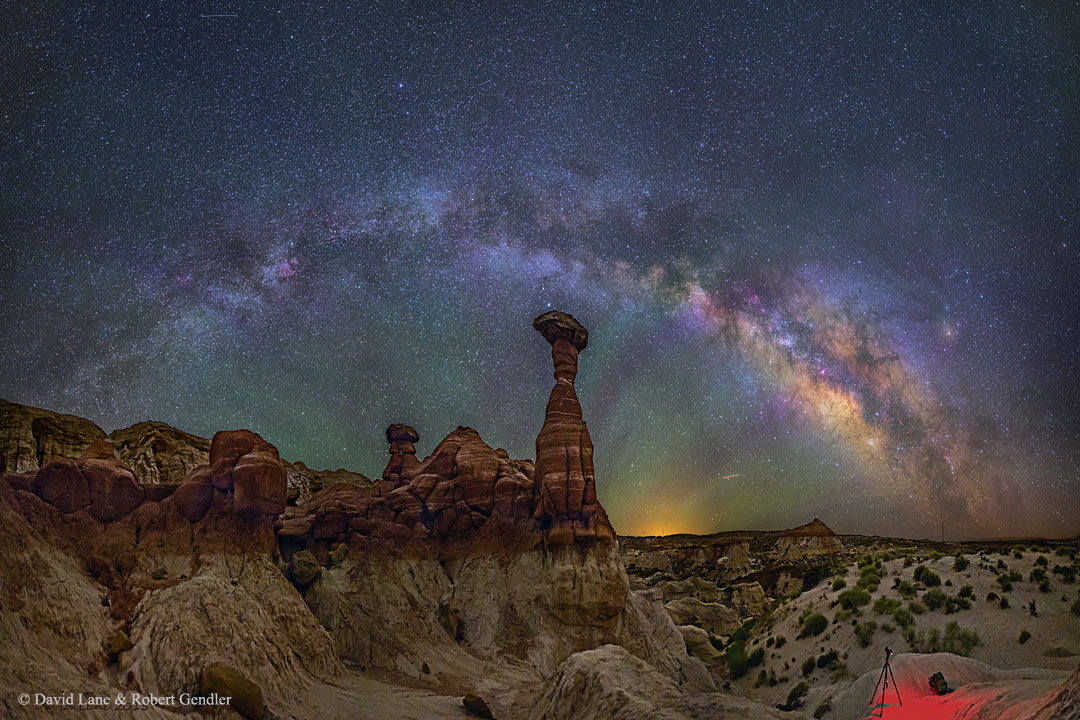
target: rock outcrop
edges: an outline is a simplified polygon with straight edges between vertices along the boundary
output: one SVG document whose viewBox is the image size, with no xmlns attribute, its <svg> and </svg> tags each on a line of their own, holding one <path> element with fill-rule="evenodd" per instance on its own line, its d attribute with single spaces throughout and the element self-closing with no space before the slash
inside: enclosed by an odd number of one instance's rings
<svg viewBox="0 0 1080 720">
<path fill-rule="evenodd" d="M 61 414 L 0 400 L 0 473 L 34 473 L 50 457 L 77 458 L 93 440 L 104 438 L 107 434 L 93 422 L 76 416 Z"/>
<path fill-rule="evenodd" d="M 332 674 L 340 667 L 333 641 L 303 604 L 303 600 L 277 567 L 273 520 L 285 507 L 285 475 L 275 448 L 250 430 L 217 432 L 208 452 L 209 463 L 196 468 L 179 484 L 141 485 L 104 437 L 92 440 L 77 459 L 52 458 L 28 482 L 25 475 L 5 475 L 0 487 L 4 533 L 0 538 L 0 582 L 15 593 L 6 595 L 0 635 L 19 638 L 25 657 L 4 656 L 18 680 L 40 667 L 71 668 L 32 685 L 64 692 L 119 683 L 122 688 L 166 695 L 198 691 L 202 667 L 211 663 L 227 664 L 258 685 L 270 704 L 288 702 L 292 691 L 312 679 Z M 42 606 L 53 607 L 62 619 L 43 626 Z M 81 639 L 74 644 L 55 637 L 56 633 Z M 70 676 L 90 678 L 75 685 L 64 679 Z M 124 635 L 130 642 L 112 642 Z"/>
<path fill-rule="evenodd" d="M 834 532 L 820 520 L 815 518 L 812 522 L 783 532 L 777 540 L 773 550 L 779 562 L 798 562 L 811 558 L 836 555 L 844 551 L 843 545 Z"/>
<path fill-rule="evenodd" d="M 614 532 L 596 496 L 596 485 L 593 464 L 593 447 L 574 386 L 577 370 L 578 354 L 587 347 L 588 334 L 585 328 L 570 315 L 552 310 L 536 318 L 533 325 L 552 346 L 555 383 L 546 407 L 544 424 L 536 440 L 536 467 L 535 478 L 537 498 L 534 514 L 547 534 L 548 543 L 568 544 L 581 539 L 596 539 L 602 542 L 613 542 Z"/>
<path fill-rule="evenodd" d="M 575 654 L 562 663 L 535 704 L 529 720 L 638 720 L 645 718 L 660 720 L 678 720 L 728 718 L 755 720 L 766 718 L 778 719 L 791 716 L 744 699 L 718 693 L 687 695 L 681 692 L 675 684 L 649 664 L 630 654 L 622 647 L 607 645 Z"/>
<path fill-rule="evenodd" d="M 108 437 L 116 449 L 118 457 L 131 468 L 139 482 L 144 484 L 177 483 L 197 467 L 209 462 L 210 440 L 189 434 L 161 422 L 140 422 L 126 428 L 115 430 Z"/>
</svg>

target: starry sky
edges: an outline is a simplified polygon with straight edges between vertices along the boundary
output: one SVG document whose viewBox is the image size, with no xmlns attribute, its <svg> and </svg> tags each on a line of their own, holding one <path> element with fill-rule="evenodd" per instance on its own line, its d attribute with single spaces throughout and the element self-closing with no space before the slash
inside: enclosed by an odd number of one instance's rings
<svg viewBox="0 0 1080 720">
<path fill-rule="evenodd" d="M 207 437 L 219 429 L 250 426 L 294 461 L 379 475 L 386 459 L 385 426 L 402 421 L 419 429 L 421 457 L 460 423 L 517 457 L 532 457 L 552 379 L 549 348 L 530 320 L 550 307 L 573 313 L 591 332 L 576 384 L 594 442 L 599 496 L 621 534 L 785 528 L 820 517 L 837 531 L 919 537 L 965 538 L 1080 533 L 1080 196 L 1079 10 L 1075 3 L 728 2 L 526 3 L 160 3 L 84 5 L 45 1 L 0 9 L 6 71 L 0 75 L 0 369 L 0 397 L 91 418 L 108 430 L 152 418 Z"/>
</svg>

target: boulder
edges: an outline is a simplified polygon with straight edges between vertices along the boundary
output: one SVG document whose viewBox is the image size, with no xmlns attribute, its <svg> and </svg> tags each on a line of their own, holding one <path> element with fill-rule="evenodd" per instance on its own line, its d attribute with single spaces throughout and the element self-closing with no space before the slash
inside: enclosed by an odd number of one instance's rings
<svg viewBox="0 0 1080 720">
<path fill-rule="evenodd" d="M 200 694 L 205 695 L 215 694 L 231 698 L 229 705 L 248 720 L 265 720 L 267 712 L 261 688 L 232 668 L 224 665 L 210 665 L 203 668 L 200 678 Z"/>
</svg>

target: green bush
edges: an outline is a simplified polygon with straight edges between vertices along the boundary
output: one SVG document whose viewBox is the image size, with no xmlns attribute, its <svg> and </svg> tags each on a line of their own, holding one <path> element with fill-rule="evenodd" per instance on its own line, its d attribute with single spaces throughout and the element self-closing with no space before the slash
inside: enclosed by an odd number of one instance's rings
<svg viewBox="0 0 1080 720">
<path fill-rule="evenodd" d="M 1043 593 L 1047 593 L 1051 592 L 1052 588 L 1051 583 L 1047 580 L 1043 580 L 1038 587 L 1039 591 Z"/>
<path fill-rule="evenodd" d="M 839 664 L 839 655 L 838 651 L 834 649 L 830 649 L 830 650 L 817 657 L 816 666 L 821 669 L 827 668 L 830 669 L 836 669 Z"/>
<path fill-rule="evenodd" d="M 870 593 L 861 588 L 857 587 L 845 591 L 839 594 L 837 598 L 843 609 L 851 611 L 869 603 L 871 598 Z"/>
<path fill-rule="evenodd" d="M 821 613 L 813 613 L 805 618 L 803 624 L 799 637 L 814 636 L 820 635 L 828 627 L 828 620 Z"/>
<path fill-rule="evenodd" d="M 874 604 L 874 613 L 888 615 L 894 613 L 902 607 L 901 601 L 883 596 L 877 599 Z"/>
<path fill-rule="evenodd" d="M 939 576 L 924 566 L 919 565 L 914 572 L 914 580 L 921 583 L 927 587 L 941 586 L 941 580 Z"/>
<path fill-rule="evenodd" d="M 765 652 L 763 648 L 757 648 L 749 655 L 748 666 L 750 668 L 757 667 L 763 664 Z"/>
<path fill-rule="evenodd" d="M 1065 566 L 1055 565 L 1052 571 L 1053 574 L 1060 576 L 1062 582 L 1068 583 L 1072 583 L 1076 582 L 1077 573 L 1075 566 Z"/>
<path fill-rule="evenodd" d="M 1029 582 L 1036 584 L 1040 583 L 1046 580 L 1046 570 L 1042 568 L 1035 568 L 1029 575 Z"/>
<path fill-rule="evenodd" d="M 1036 604 L 1034 600 L 1029 603 L 1028 607 L 1031 617 L 1037 617 L 1037 611 Z"/>
<path fill-rule="evenodd" d="M 894 613 L 893 617 L 898 626 L 902 628 L 909 628 L 914 622 L 914 618 L 911 612 L 908 610 L 901 608 Z"/>
<path fill-rule="evenodd" d="M 745 643 L 749 636 L 749 634 L 753 627 L 755 622 L 752 618 L 746 622 L 729 637 L 729 643 L 740 641 Z"/>
<path fill-rule="evenodd" d="M 1023 629 L 1020 634 L 1018 640 L 1019 644 L 1024 644 L 1029 640 L 1031 636 L 1030 632 L 1025 629 Z"/>
<path fill-rule="evenodd" d="M 936 588 L 932 588 L 924 594 L 923 601 L 928 609 L 932 610 L 936 610 L 946 605 L 946 596 L 942 591 Z"/>
<path fill-rule="evenodd" d="M 929 653 L 946 652 L 967 657 L 973 648 L 981 644 L 977 633 L 960 628 L 954 620 L 946 626 L 944 636 L 936 628 L 932 628 L 927 632 L 920 632 L 909 631 L 905 636 L 913 651 L 921 653 Z"/>
<path fill-rule="evenodd" d="M 759 673 L 753 687 L 757 688 L 767 684 L 768 682 L 768 674 L 766 670 L 762 669 Z"/>
<path fill-rule="evenodd" d="M 824 579 L 832 575 L 834 571 L 833 567 L 829 565 L 818 565 L 809 569 L 803 577 L 802 588 L 803 593 L 815 587 Z"/>
<path fill-rule="evenodd" d="M 855 625 L 855 634 L 858 642 L 861 647 L 868 647 L 872 642 L 873 637 L 877 627 L 876 621 L 868 621 L 865 623 Z"/>
<path fill-rule="evenodd" d="M 800 682 L 789 691 L 786 702 L 777 706 L 781 711 L 791 711 L 796 709 L 802 705 L 802 697 L 807 694 L 809 687 L 806 682 Z"/>
<path fill-rule="evenodd" d="M 1048 559 L 1043 555 L 1041 555 L 1036 559 L 1035 564 L 1036 566 L 1047 567 L 1048 565 Z"/>
<path fill-rule="evenodd" d="M 831 587 L 833 591 L 838 591 L 842 589 L 846 586 L 846 582 L 844 578 L 836 578 L 833 582 Z"/>
<path fill-rule="evenodd" d="M 974 591 L 973 586 L 969 585 L 964 585 L 958 592 L 958 597 L 965 598 L 974 598 Z"/>
<path fill-rule="evenodd" d="M 1003 574 L 998 576 L 997 581 L 1003 593 L 1011 592 L 1012 588 L 1012 584 L 1007 575 Z"/>
<path fill-rule="evenodd" d="M 809 676 L 814 670 L 816 666 L 814 657 L 809 657 L 803 662 L 802 667 L 802 676 Z"/>
<path fill-rule="evenodd" d="M 969 566 L 969 562 L 967 558 L 962 553 L 958 553 L 954 559 L 953 570 L 959 572 L 965 570 Z"/>
<path fill-rule="evenodd" d="M 749 668 L 749 658 L 746 652 L 744 643 L 742 640 L 729 643 L 728 647 L 725 654 L 725 660 L 732 678 L 736 679 L 745 675 Z"/>
<path fill-rule="evenodd" d="M 824 717 L 827 713 L 831 711 L 831 698 L 827 698 L 816 708 L 813 714 L 813 719 L 818 720 Z"/>
<path fill-rule="evenodd" d="M 912 613 L 916 615 L 920 615 L 926 612 L 926 607 L 921 603 L 917 601 L 913 601 L 909 603 L 908 608 Z"/>
<path fill-rule="evenodd" d="M 777 636 L 775 644 L 776 649 L 783 647 L 786 642 L 786 638 L 783 636 Z"/>
<path fill-rule="evenodd" d="M 905 581 L 899 580 L 899 577 L 894 584 L 894 587 L 902 598 L 906 599 L 910 599 L 915 596 L 916 591 L 913 585 Z"/>
<path fill-rule="evenodd" d="M 1002 609 L 1007 609 L 1010 607 L 1007 596 L 1002 596 L 999 601 L 999 607 Z"/>
</svg>

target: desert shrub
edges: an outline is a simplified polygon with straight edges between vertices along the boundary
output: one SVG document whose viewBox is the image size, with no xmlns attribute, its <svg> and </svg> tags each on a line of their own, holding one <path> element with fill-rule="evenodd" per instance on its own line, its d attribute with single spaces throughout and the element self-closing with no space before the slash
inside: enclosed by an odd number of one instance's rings
<svg viewBox="0 0 1080 720">
<path fill-rule="evenodd" d="M 1041 568 L 1034 568 L 1029 575 L 1029 582 L 1036 584 L 1043 582 L 1047 577 L 1045 569 Z"/>
<path fill-rule="evenodd" d="M 816 666 L 821 669 L 827 668 L 830 669 L 836 669 L 839 664 L 839 655 L 838 651 L 834 649 L 830 649 L 830 650 L 817 657 Z"/>
<path fill-rule="evenodd" d="M 1019 550 L 1014 550 L 1013 555 L 1016 559 L 1023 559 L 1023 553 Z"/>
<path fill-rule="evenodd" d="M 831 698 L 827 698 L 816 708 L 813 714 L 813 719 L 818 720 L 824 717 L 827 713 L 831 711 Z"/>
<path fill-rule="evenodd" d="M 944 555 L 941 551 L 933 550 L 928 554 L 928 559 L 932 562 L 940 559 L 944 557 Z"/>
<path fill-rule="evenodd" d="M 1023 629 L 1020 634 L 1018 640 L 1018 644 L 1024 644 L 1029 640 L 1031 636 L 1030 632 L 1025 629 Z"/>
<path fill-rule="evenodd" d="M 809 687 L 806 682 L 800 682 L 790 690 L 785 703 L 778 705 L 778 709 L 785 711 L 792 711 L 802 706 L 802 697 L 807 694 Z"/>
<path fill-rule="evenodd" d="M 1047 567 L 1048 565 L 1048 559 L 1043 555 L 1041 555 L 1036 559 L 1035 564 L 1036 566 Z"/>
<path fill-rule="evenodd" d="M 1065 566 L 1055 565 L 1052 571 L 1052 574 L 1059 575 L 1062 581 L 1066 583 L 1074 583 L 1076 580 L 1076 568 L 1073 566 Z"/>
<path fill-rule="evenodd" d="M 774 647 L 773 646 L 775 642 L 775 638 L 771 636 L 767 639 L 766 646 L 768 648 Z"/>
<path fill-rule="evenodd" d="M 805 617 L 799 637 L 814 636 L 820 635 L 828 627 L 828 620 L 821 613 L 814 613 Z"/>
<path fill-rule="evenodd" d="M 1007 565 L 1002 559 L 998 559 L 997 564 L 997 569 L 1005 571 L 1008 569 Z"/>
<path fill-rule="evenodd" d="M 940 590 L 936 588 L 932 588 L 924 594 L 923 601 L 928 609 L 932 610 L 936 610 L 946 605 L 946 595 Z"/>
<path fill-rule="evenodd" d="M 1003 594 L 1004 593 L 1011 592 L 1012 588 L 1012 584 L 1007 575 L 1003 574 L 998 576 L 996 580 L 1000 587 Z"/>
<path fill-rule="evenodd" d="M 946 652 L 967 657 L 973 648 L 982 644 L 976 632 L 963 629 L 954 621 L 946 626 L 944 634 L 940 633 L 936 628 L 932 628 L 928 631 L 909 631 L 905 636 L 913 651 L 921 653 L 927 653 Z"/>
<path fill-rule="evenodd" d="M 814 657 L 809 657 L 802 663 L 802 672 L 803 676 L 809 676 L 814 670 L 816 666 Z"/>
<path fill-rule="evenodd" d="M 875 613 L 880 614 L 889 615 L 894 613 L 902 607 L 901 601 L 883 596 L 877 599 L 873 605 Z"/>
<path fill-rule="evenodd" d="M 815 587 L 824 579 L 829 577 L 833 574 L 834 570 L 833 566 L 826 564 L 824 565 L 817 565 L 810 568 L 803 577 L 802 588 L 803 593 Z"/>
<path fill-rule="evenodd" d="M 921 565 L 914 570 L 914 580 L 922 583 L 927 587 L 933 587 L 941 585 L 941 580 L 938 575 L 924 566 Z"/>
<path fill-rule="evenodd" d="M 945 596 L 945 610 L 946 614 L 952 614 L 971 607 L 971 601 L 969 597 L 965 596 Z"/>
<path fill-rule="evenodd" d="M 868 621 L 865 623 L 855 625 L 855 634 L 858 642 L 861 647 L 868 647 L 872 642 L 874 634 L 877 629 L 877 624 L 873 621 Z"/>
<path fill-rule="evenodd" d="M 843 609 L 851 611 L 869 603 L 871 598 L 870 593 L 860 587 L 856 587 L 842 592 L 837 598 Z"/>
<path fill-rule="evenodd" d="M 1052 591 L 1052 586 L 1048 580 L 1043 580 L 1038 587 L 1039 591 L 1043 593 L 1048 593 Z"/>
<path fill-rule="evenodd" d="M 986 599 L 989 603 L 993 601 L 998 600 L 999 596 L 994 592 L 992 591 L 987 594 Z"/>
<path fill-rule="evenodd" d="M 754 619 L 750 619 L 737 629 L 729 638 L 729 643 L 734 642 L 741 642 L 745 643 L 755 623 Z"/>
<path fill-rule="evenodd" d="M 958 597 L 965 598 L 974 598 L 974 591 L 973 586 L 969 585 L 963 585 L 958 592 Z"/>
<path fill-rule="evenodd" d="M 896 611 L 893 616 L 895 622 L 902 628 L 909 628 L 914 622 L 914 618 L 911 612 L 908 610 L 901 608 Z"/>
<path fill-rule="evenodd" d="M 969 566 L 969 562 L 967 558 L 961 553 L 957 553 L 954 559 L 953 570 L 959 572 L 965 570 Z"/>
<path fill-rule="evenodd" d="M 846 582 L 844 578 L 836 578 L 832 584 L 832 591 L 838 591 L 842 589 L 846 586 Z"/>
<path fill-rule="evenodd" d="M 768 682 L 768 674 L 766 670 L 762 669 L 759 673 L 756 679 L 753 687 L 757 688 L 767 684 Z"/>
<path fill-rule="evenodd" d="M 906 599 L 909 599 L 915 596 L 916 592 L 914 586 L 910 583 L 897 579 L 894 586 L 900 596 Z"/>
<path fill-rule="evenodd" d="M 912 556 L 907 555 L 904 560 L 903 567 L 906 568 L 910 567 L 914 564 L 914 560 Z"/>
<path fill-rule="evenodd" d="M 1002 596 L 999 601 L 999 607 L 1002 609 L 1007 609 L 1010 607 L 1007 596 Z"/>
<path fill-rule="evenodd" d="M 736 679 L 745 675 L 749 668 L 749 658 L 746 652 L 744 641 L 740 641 L 730 642 L 725 653 L 725 660 L 732 678 Z"/>
<path fill-rule="evenodd" d="M 895 627 L 889 623 L 884 623 L 881 627 L 882 631 L 886 633 L 892 633 L 895 631 Z"/>
<path fill-rule="evenodd" d="M 765 652 L 763 648 L 757 648 L 749 655 L 748 666 L 750 668 L 757 667 L 763 664 Z"/>
<path fill-rule="evenodd" d="M 1011 570 L 1008 574 L 1009 581 L 1014 582 L 1022 582 L 1022 574 L 1017 570 Z"/>
<path fill-rule="evenodd" d="M 1033 599 L 1028 605 L 1029 612 L 1032 617 L 1038 617 L 1037 611 L 1036 604 Z"/>
<path fill-rule="evenodd" d="M 916 615 L 920 615 L 926 612 L 926 608 L 921 602 L 915 601 L 909 602 L 908 608 L 912 613 Z"/>
<path fill-rule="evenodd" d="M 879 571 L 876 567 L 871 566 L 863 569 L 859 581 L 856 583 L 856 587 L 871 592 L 875 591 L 879 586 L 881 578 Z"/>
<path fill-rule="evenodd" d="M 786 642 L 786 638 L 783 636 L 777 636 L 775 644 L 776 649 L 783 647 Z"/>
</svg>

